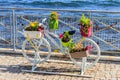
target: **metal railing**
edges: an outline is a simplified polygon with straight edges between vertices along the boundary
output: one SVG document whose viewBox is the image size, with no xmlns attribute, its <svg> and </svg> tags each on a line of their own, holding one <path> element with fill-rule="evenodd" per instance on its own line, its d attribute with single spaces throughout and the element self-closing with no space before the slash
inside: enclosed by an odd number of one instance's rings
<svg viewBox="0 0 120 80">
<path fill-rule="evenodd" d="M 14 51 L 17 49 L 21 49 L 21 46 L 24 39 L 24 36 L 18 31 L 21 31 L 25 28 L 23 27 L 29 24 L 29 21 L 33 21 L 38 20 L 40 23 L 42 19 L 48 17 L 50 12 L 53 11 L 57 11 L 59 14 L 59 19 L 63 22 L 59 22 L 59 28 L 56 32 L 57 34 L 61 33 L 66 30 L 71 30 L 70 26 L 79 28 L 78 24 L 78 20 L 80 19 L 82 13 L 83 13 L 92 20 L 94 24 L 93 25 L 93 33 L 91 37 L 92 39 L 96 41 L 102 51 L 115 51 L 119 52 L 120 50 L 120 12 L 101 11 L 95 11 L 81 10 L 59 9 L 55 9 L 37 8 L 0 8 L 0 47 L 3 48 L 10 48 L 14 50 Z M 76 36 L 80 36 L 79 34 Z M 47 26 L 47 23 L 46 24 Z"/>
</svg>

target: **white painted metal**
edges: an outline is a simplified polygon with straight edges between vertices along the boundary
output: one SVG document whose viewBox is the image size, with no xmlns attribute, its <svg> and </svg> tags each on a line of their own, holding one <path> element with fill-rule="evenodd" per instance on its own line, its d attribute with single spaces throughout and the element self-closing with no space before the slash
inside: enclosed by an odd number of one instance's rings
<svg viewBox="0 0 120 80">
<path fill-rule="evenodd" d="M 53 72 L 41 71 L 37 71 L 33 70 L 35 71 L 27 70 L 21 70 L 24 72 L 35 73 L 46 74 L 59 75 L 69 76 L 82 77 L 90 78 L 94 76 L 88 75 L 75 74 L 65 73 Z"/>
<path fill-rule="evenodd" d="M 48 59 L 49 59 L 51 53 L 51 49 L 49 44 L 46 39 L 42 38 L 43 39 L 37 40 L 36 39 L 32 41 L 34 44 L 35 48 L 36 46 L 36 50 L 35 51 L 34 47 L 32 47 L 30 47 L 34 49 L 30 50 L 26 50 L 27 46 L 27 42 L 29 45 L 29 46 L 33 46 L 34 45 L 31 45 L 30 41 L 27 40 L 27 39 L 23 42 L 22 49 L 22 53 L 27 60 L 33 63 L 37 64 L 43 62 L 44 62 Z M 47 56 L 43 59 L 41 59 L 40 54 L 41 56 L 41 52 L 44 53 L 41 51 L 39 51 L 39 47 L 40 49 L 43 44 L 45 48 L 46 48 L 48 52 L 47 51 Z M 32 54 L 36 57 L 32 57 L 32 58 L 28 56 L 30 52 Z M 38 60 L 37 61 L 37 62 L 34 61 Z M 32 39 L 31 38 L 31 40 L 32 40 Z M 36 43 L 35 44 L 35 42 L 36 42 Z M 44 45 L 44 44 L 45 44 L 46 45 Z"/>
<path fill-rule="evenodd" d="M 45 29 L 44 32 L 45 36 L 56 46 L 56 48 L 60 50 L 59 53 L 61 50 L 62 53 L 67 54 L 68 54 L 70 58 L 73 62 L 75 64 L 80 67 L 81 73 L 80 71 L 80 75 L 84 75 L 85 69 L 87 69 L 90 65 L 91 67 L 90 68 L 94 66 L 98 61 L 100 57 L 100 50 L 98 45 L 92 40 L 87 38 L 83 41 L 86 41 L 84 42 L 85 44 L 89 42 L 91 43 L 88 45 L 93 44 L 92 46 L 95 46 L 96 50 L 96 54 L 97 56 L 93 62 L 90 62 L 92 63 L 88 65 L 87 60 L 87 58 L 82 58 L 82 62 L 81 63 L 76 61 L 74 58 L 72 58 L 70 54 L 68 49 L 64 47 L 62 47 L 60 43 L 59 45 L 54 39 L 55 38 L 50 37 L 53 36 L 57 39 L 59 40 L 58 36 L 54 33 L 50 32 L 47 32 L 49 31 Z M 38 53 L 39 51 L 38 52 L 39 49 L 38 48 L 42 46 L 40 45 L 44 42 L 42 41 L 46 41 L 46 44 L 47 42 L 49 46 L 49 41 L 45 40 L 47 39 L 41 38 L 40 43 L 39 42 L 36 44 L 40 46 L 35 46 L 37 45 L 33 42 L 36 42 L 33 40 L 32 42 L 31 39 L 29 40 L 24 41 L 23 44 L 22 48 L 23 50 L 23 54 L 29 61 L 33 63 L 32 68 L 32 72 L 34 72 L 36 68 L 36 64 L 43 62 L 45 62 L 50 56 L 50 54 L 51 52 L 48 53 L 48 57 L 46 58 L 42 61 L 41 58 Z M 34 54 L 35 55 L 32 59 L 32 60 L 29 58 L 25 52 L 25 46 L 27 46 L 26 43 L 26 41 L 28 41 L 34 44 L 34 45 L 30 45 L 33 46 L 34 50 L 33 48 L 34 51 L 35 49 Z M 74 38 L 77 39 L 73 41 L 77 41 L 81 39 L 79 38 Z M 48 47 L 48 51 L 49 50 L 52 48 Z M 52 75 L 54 72 L 53 73 L 50 72 Z M 87 46 L 86 44 L 85 48 Z M 41 24 L 43 24 L 42 22 Z M 66 22 L 65 24 L 67 24 Z"/>
<path fill-rule="evenodd" d="M 22 26 L 21 25 L 23 21 L 27 23 L 33 20 L 34 18 L 42 16 L 43 18 L 43 16 L 47 16 L 47 18 L 49 14 L 48 13 L 44 14 L 39 14 L 39 12 L 37 14 L 37 12 L 33 14 L 28 14 L 20 13 L 24 11 L 22 10 L 29 11 L 34 11 L 32 12 L 39 11 L 47 11 L 45 12 L 53 11 L 64 12 L 78 12 L 79 15 L 81 15 L 81 13 L 85 13 L 87 15 L 88 12 L 88 17 L 89 17 L 93 20 L 94 24 L 93 28 L 95 31 L 95 24 L 100 24 L 99 28 L 100 27 L 103 26 L 103 29 L 97 30 L 93 33 L 96 33 L 95 36 L 97 33 L 99 31 L 104 31 L 102 30 L 105 28 L 107 28 L 113 30 L 115 32 L 120 33 L 119 28 L 118 28 L 120 24 L 120 23 L 119 19 L 120 20 L 119 16 L 120 12 L 119 11 L 117 12 L 107 11 L 103 11 L 89 10 L 91 11 L 87 10 L 73 10 L 69 9 L 71 10 L 63 9 L 55 9 L 39 8 L 0 8 L 1 11 L 2 9 L 1 15 L 4 14 L 2 15 L 6 15 L 10 14 L 10 24 L 12 24 L 6 27 L 6 23 L 3 24 L 4 28 L 9 28 L 7 27 L 11 26 L 11 41 L 13 41 L 9 44 L 15 48 L 17 47 L 21 47 L 19 45 L 22 41 L 23 40 L 18 39 L 19 37 L 17 33 L 18 29 L 18 27 L 24 27 Z M 105 45 L 111 46 L 111 48 L 113 48 L 119 50 L 120 45 L 118 44 L 118 46 L 113 44 L 115 44 L 115 42 L 118 42 L 119 43 L 120 39 L 117 39 L 113 38 L 109 43 L 105 40 L 103 41 L 101 40 L 102 38 L 98 36 L 96 36 L 100 38 L 93 37 L 96 38 L 98 40 L 102 41 L 102 42 L 107 44 Z M 74 20 L 70 22 L 65 21 L 61 19 L 60 21 L 59 19 L 60 24 L 63 23 L 67 25 L 72 28 L 73 27 L 74 27 L 76 26 L 71 26 L 73 22 L 73 25 L 75 24 L 74 23 L 78 23 L 78 20 Z M 6 19 L 4 18 L 8 16 L 0 16 L 0 22 L 1 20 L 0 25 L 1 23 L 1 22 L 5 20 L 6 22 L 7 17 Z M 116 21 L 117 23 L 117 27 L 116 25 L 112 27 L 111 28 L 109 24 L 111 24 Z M 69 17 L 72 18 L 81 17 L 77 15 L 76 17 L 76 13 L 75 14 L 75 16 L 71 16 L 67 15 L 68 19 Z M 103 19 L 106 20 L 111 20 L 110 22 L 104 23 Z M 26 16 L 31 17 L 33 16 L 34 17 L 30 20 L 27 19 Z M 112 16 L 107 16 L 109 17 L 103 16 L 107 14 L 111 14 L 110 15 L 112 14 Z M 64 20 L 65 18 L 66 20 L 66 16 L 60 15 L 60 19 L 61 17 L 65 17 Z M 15 42 L 18 40 L 14 40 L 15 39 L 17 39 L 21 41 L 18 41 L 19 43 L 19 44 Z M 7 36 L 3 34 L 2 34 L 2 36 Z M 98 20 L 101 18 L 102 18 L 102 20 Z M 15 37 L 13 33 L 15 32 Z M 102 46 L 101 51 L 103 48 Z M 5 11 L 8 10 L 8 12 Z M 9 41 L 8 39 L 7 43 Z M 104 35 L 103 37 L 105 38 Z M 17 12 L 18 10 L 19 12 Z M 11 13 L 12 11 L 12 15 Z M 107 29 L 106 31 L 108 31 Z M 7 45 L 6 43 L 5 45 Z M 115 17 L 112 17 L 113 16 Z M 19 21 L 16 21 L 17 20 Z"/>
<path fill-rule="evenodd" d="M 85 38 L 85 40 L 83 41 L 85 45 L 88 46 L 88 45 L 94 46 L 95 54 L 94 55 L 91 52 L 88 57 L 86 57 L 86 59 L 90 60 L 89 58 L 93 59 L 93 61 L 90 62 L 89 61 L 85 61 L 87 65 L 86 66 L 87 68 L 90 68 L 93 67 L 99 60 L 100 59 L 101 53 L 100 53 L 100 49 L 99 46 L 92 40 L 88 38 Z M 77 65 L 77 66 L 81 66 L 81 64 L 77 61 L 78 59 L 74 59 L 74 58 L 70 57 L 71 59 L 74 62 L 75 65 Z M 79 38 L 75 38 L 73 41 L 78 41 L 79 40 Z M 91 51 L 94 52 L 94 51 Z M 94 56 L 94 57 L 93 57 Z M 84 60 L 83 60 L 84 61 Z M 84 64 L 83 65 L 84 65 Z"/>
<path fill-rule="evenodd" d="M 23 33 L 25 37 L 36 38 L 40 39 L 42 37 L 42 33 L 38 31 L 23 31 Z"/>
</svg>

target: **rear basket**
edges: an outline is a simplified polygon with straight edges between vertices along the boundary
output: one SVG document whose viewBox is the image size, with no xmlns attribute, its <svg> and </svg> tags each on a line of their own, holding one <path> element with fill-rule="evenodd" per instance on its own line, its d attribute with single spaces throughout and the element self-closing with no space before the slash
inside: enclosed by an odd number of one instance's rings
<svg viewBox="0 0 120 80">
<path fill-rule="evenodd" d="M 89 55 L 88 51 L 79 51 L 81 52 L 76 52 L 70 53 L 70 54 L 72 58 L 76 58 L 87 57 Z"/>
</svg>

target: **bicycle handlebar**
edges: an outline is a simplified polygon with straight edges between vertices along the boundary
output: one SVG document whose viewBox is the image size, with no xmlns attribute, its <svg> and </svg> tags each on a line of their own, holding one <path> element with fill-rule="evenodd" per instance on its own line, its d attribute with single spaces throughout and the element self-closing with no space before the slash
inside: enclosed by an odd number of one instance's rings
<svg viewBox="0 0 120 80">
<path fill-rule="evenodd" d="M 44 18 L 43 20 L 42 18 L 42 23 L 44 23 L 47 19 L 48 18 Z"/>
</svg>

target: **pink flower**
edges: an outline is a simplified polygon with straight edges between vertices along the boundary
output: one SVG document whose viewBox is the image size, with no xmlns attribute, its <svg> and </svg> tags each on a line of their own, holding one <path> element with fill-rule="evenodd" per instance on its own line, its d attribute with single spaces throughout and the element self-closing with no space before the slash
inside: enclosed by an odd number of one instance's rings
<svg viewBox="0 0 120 80">
<path fill-rule="evenodd" d="M 90 53 L 90 51 L 92 48 L 92 46 L 86 46 L 85 50 L 89 52 L 87 53 Z"/>
<path fill-rule="evenodd" d="M 59 34 L 59 38 L 62 38 L 63 36 L 63 34 Z"/>
</svg>

